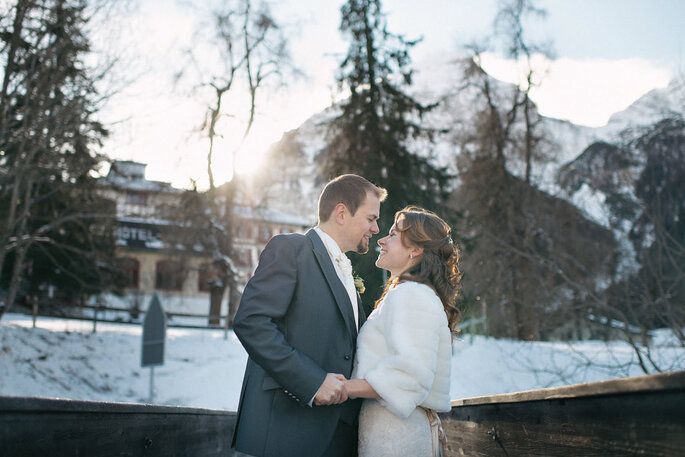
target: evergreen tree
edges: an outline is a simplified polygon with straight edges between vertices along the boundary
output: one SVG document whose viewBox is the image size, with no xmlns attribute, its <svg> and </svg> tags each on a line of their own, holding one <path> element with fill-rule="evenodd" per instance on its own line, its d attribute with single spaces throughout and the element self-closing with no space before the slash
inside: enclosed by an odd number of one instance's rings
<svg viewBox="0 0 685 457">
<path fill-rule="evenodd" d="M 388 32 L 380 0 L 350 0 L 341 7 L 342 17 L 340 31 L 351 39 L 348 52 L 341 64 L 338 79 L 339 90 L 349 96 L 338 105 L 339 114 L 330 124 L 326 145 L 319 156 L 324 177 L 329 179 L 343 173 L 355 173 L 388 190 L 388 198 L 382 206 L 379 224 L 382 236 L 392 225 L 394 213 L 410 203 L 439 211 L 447 196 L 447 185 L 450 177 L 446 170 L 434 165 L 429 154 L 419 155 L 412 148 L 412 142 L 421 139 L 431 140 L 436 132 L 421 125 L 422 116 L 434 106 L 423 105 L 406 92 L 412 83 L 409 50 L 417 41 L 407 41 L 401 36 Z M 352 259 L 355 270 L 366 282 L 366 293 L 362 296 L 367 312 L 378 297 L 383 283 L 383 278 L 374 265 L 376 256 L 371 253 L 365 256 L 354 255 Z M 374 237 L 371 246 L 376 246 Z"/>
<path fill-rule="evenodd" d="M 10 6 L 0 6 L 0 275 L 6 290 L 0 304 L 0 316 L 7 311 L 23 288 L 29 293 L 56 282 L 71 294 L 92 292 L 111 285 L 113 242 L 111 226 L 112 207 L 98 198 L 92 172 L 103 159 L 94 149 L 108 132 L 94 118 L 99 98 L 96 88 L 96 79 L 84 61 L 91 48 L 84 32 L 88 19 L 85 0 L 21 0 Z"/>
</svg>

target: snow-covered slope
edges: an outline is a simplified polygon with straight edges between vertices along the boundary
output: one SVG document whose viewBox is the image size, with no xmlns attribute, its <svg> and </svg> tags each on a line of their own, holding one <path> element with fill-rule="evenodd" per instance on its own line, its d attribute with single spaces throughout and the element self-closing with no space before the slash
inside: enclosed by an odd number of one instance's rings
<svg viewBox="0 0 685 457">
<path fill-rule="evenodd" d="M 37 328 L 32 329 L 30 317 L 8 313 L 0 323 L 0 395 L 53 397 L 103 401 L 148 402 L 150 369 L 140 367 L 141 327 L 122 324 L 99 324 L 96 333 L 91 333 L 92 323 L 39 317 Z M 619 377 L 641 375 L 632 348 L 625 343 L 590 341 L 572 344 L 560 343 L 529 343 L 465 335 L 453 344 L 451 395 L 453 399 L 596 381 Z M 223 340 L 223 330 L 198 330 L 168 329 L 164 365 L 154 369 L 155 403 L 236 410 L 238 404 L 243 373 L 247 358 L 242 346 L 232 332 Z M 667 337 L 669 333 L 661 332 L 654 335 L 651 357 L 669 370 L 685 369 L 685 349 Z"/>
</svg>

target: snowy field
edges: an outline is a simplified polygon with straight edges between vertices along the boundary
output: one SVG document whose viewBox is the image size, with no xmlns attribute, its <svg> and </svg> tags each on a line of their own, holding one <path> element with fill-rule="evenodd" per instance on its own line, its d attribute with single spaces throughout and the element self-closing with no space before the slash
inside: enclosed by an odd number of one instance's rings
<svg viewBox="0 0 685 457">
<path fill-rule="evenodd" d="M 86 400 L 146 403 L 149 398 L 150 368 L 140 368 L 141 348 L 141 326 L 97 323 L 97 333 L 92 333 L 92 322 L 46 318 L 39 318 L 34 330 L 30 316 L 7 314 L 0 323 L 0 395 L 52 397 Z M 571 345 L 567 343 L 521 342 L 466 335 L 453 343 L 451 395 L 453 399 L 597 381 L 619 377 L 643 375 L 632 349 L 626 343 L 581 342 Z M 230 332 L 225 340 L 223 330 L 192 330 L 171 328 L 167 330 L 165 365 L 154 368 L 155 403 L 236 410 L 242 378 L 247 356 L 234 334 Z M 670 371 L 685 369 L 685 350 L 663 332 L 656 332 L 650 357 Z"/>
</svg>

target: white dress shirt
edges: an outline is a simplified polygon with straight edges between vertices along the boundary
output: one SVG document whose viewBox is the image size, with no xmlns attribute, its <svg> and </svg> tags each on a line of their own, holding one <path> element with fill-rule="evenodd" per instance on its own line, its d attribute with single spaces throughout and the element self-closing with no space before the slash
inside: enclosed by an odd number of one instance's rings
<svg viewBox="0 0 685 457">
<path fill-rule="evenodd" d="M 314 229 L 321 239 L 335 268 L 335 270 L 341 282 L 344 286 L 349 296 L 354 315 L 356 327 L 359 328 L 359 315 L 357 300 L 357 295 L 351 268 L 351 263 L 347 257 L 342 251 L 334 239 L 320 228 L 316 226 Z M 349 266 L 346 268 L 340 264 L 345 263 Z M 343 271 L 345 268 L 347 272 Z"/>
</svg>

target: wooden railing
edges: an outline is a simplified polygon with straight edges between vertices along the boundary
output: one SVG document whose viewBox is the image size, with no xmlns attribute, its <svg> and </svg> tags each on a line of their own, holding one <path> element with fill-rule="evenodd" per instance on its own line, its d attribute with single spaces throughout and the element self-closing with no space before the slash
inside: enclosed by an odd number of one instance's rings
<svg viewBox="0 0 685 457">
<path fill-rule="evenodd" d="M 453 402 L 451 412 L 444 415 L 445 430 L 448 437 L 448 456 L 565 456 L 685 456 L 685 371 L 677 372 L 547 389 L 458 400 Z"/>
<path fill-rule="evenodd" d="M 230 449 L 231 438 L 235 421 L 235 413 L 228 411 L 153 405 L 80 401 L 53 399 L 12 397 L 0 397 L 0 455 L 4 457 L 74 457 L 136 456 L 157 457 L 180 456 L 239 456 Z"/>
<path fill-rule="evenodd" d="M 441 414 L 448 441 L 447 456 L 603 456 L 685 456 L 685 372 L 670 373 L 548 389 L 465 399 L 454 401 L 450 413 Z M 235 421 L 235 412 L 136 404 L 106 403 L 34 398 L 0 397 L 0 453 L 3 457 L 58 456 L 241 456 L 229 448 Z"/>
</svg>

